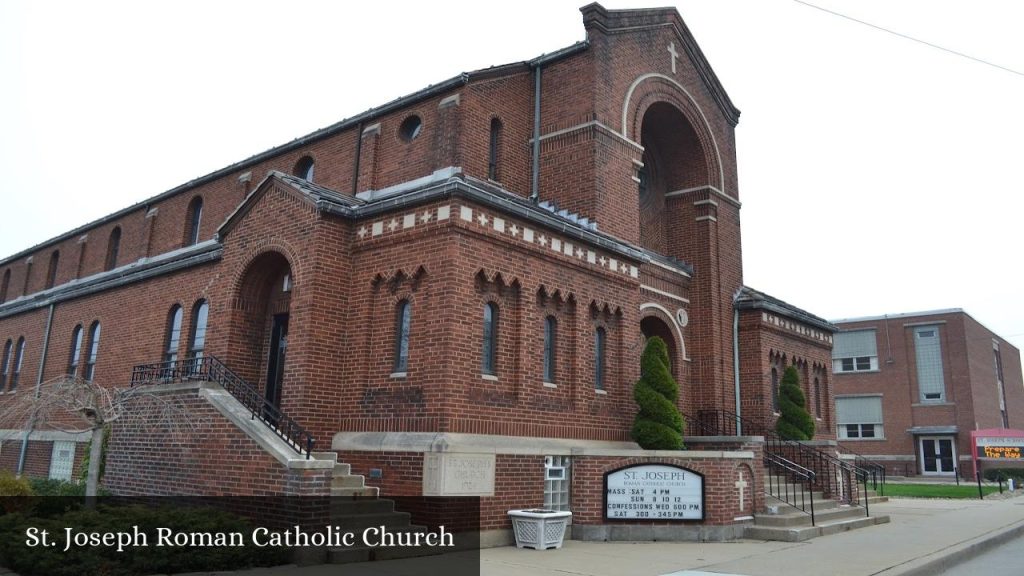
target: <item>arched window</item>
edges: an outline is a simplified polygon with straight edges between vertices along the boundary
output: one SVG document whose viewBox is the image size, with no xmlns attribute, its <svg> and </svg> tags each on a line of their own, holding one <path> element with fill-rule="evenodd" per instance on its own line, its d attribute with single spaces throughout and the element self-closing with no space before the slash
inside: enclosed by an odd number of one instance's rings
<svg viewBox="0 0 1024 576">
<path fill-rule="evenodd" d="M 179 349 L 183 312 L 182 307 L 176 304 L 171 309 L 168 316 L 167 331 L 165 340 L 164 355 L 163 361 L 168 365 L 167 368 L 173 368 L 173 363 L 177 362 Z"/>
<path fill-rule="evenodd" d="M 305 180 L 312 182 L 314 177 L 314 161 L 312 157 L 307 155 L 299 159 L 295 166 L 293 173 L 296 176 Z"/>
<path fill-rule="evenodd" d="M 88 381 L 92 381 L 94 376 L 101 330 L 99 321 L 94 321 L 90 327 L 88 335 L 87 356 L 85 369 L 83 377 Z"/>
<path fill-rule="evenodd" d="M 776 367 L 772 367 L 771 372 L 771 384 L 772 406 L 773 412 L 779 412 L 779 382 L 778 371 Z"/>
<path fill-rule="evenodd" d="M 119 247 L 122 233 L 120 227 L 118 226 L 111 231 L 108 241 L 107 251 L 104 270 L 110 270 L 116 267 L 119 253 Z"/>
<path fill-rule="evenodd" d="M 499 309 L 495 303 L 491 302 L 485 305 L 484 310 L 483 342 L 482 365 L 482 373 L 488 375 L 496 375 L 496 365 Z"/>
<path fill-rule="evenodd" d="M 30 257 L 26 264 L 26 269 L 23 286 L 22 294 L 25 295 L 29 294 L 30 283 L 33 266 L 32 258 Z"/>
<path fill-rule="evenodd" d="M 555 383 L 556 369 L 556 349 L 557 327 L 557 321 L 554 316 L 548 316 L 545 318 L 544 341 L 544 382 L 549 383 Z"/>
<path fill-rule="evenodd" d="M 598 327 L 595 332 L 595 390 L 605 390 L 605 359 L 606 333 L 604 327 Z"/>
<path fill-rule="evenodd" d="M 2 364 L 2 370 L 0 370 L 0 391 L 1 393 L 4 389 L 8 380 L 11 365 L 13 344 L 12 340 L 8 339 L 3 349 Z"/>
<path fill-rule="evenodd" d="M 200 230 L 203 208 L 203 200 L 201 196 L 197 196 L 189 203 L 188 214 L 188 226 L 186 230 L 185 245 L 190 246 L 198 243 L 200 236 Z"/>
<path fill-rule="evenodd" d="M 8 268 L 4 273 L 2 281 L 0 284 L 0 303 L 6 302 L 8 293 L 9 283 L 10 285 L 11 270 Z"/>
<path fill-rule="evenodd" d="M 25 343 L 25 337 L 20 337 L 14 352 L 13 367 L 13 373 L 11 376 L 8 389 L 10 391 L 14 391 L 19 383 L 20 375 L 24 359 Z"/>
<path fill-rule="evenodd" d="M 493 118 L 491 122 L 490 131 L 488 171 L 488 179 L 495 181 L 499 180 L 500 173 L 499 168 L 503 127 L 502 122 L 497 118 Z"/>
<path fill-rule="evenodd" d="M 815 377 L 814 380 L 815 407 L 815 414 L 819 419 L 822 414 L 821 406 L 822 408 L 821 399 L 821 389 L 819 377 Z"/>
<path fill-rule="evenodd" d="M 51 288 L 55 285 L 60 255 L 58 250 L 54 250 L 51 254 L 47 275 L 45 287 L 47 289 Z"/>
<path fill-rule="evenodd" d="M 188 353 L 192 371 L 197 373 L 201 368 L 201 363 L 204 356 L 205 342 L 208 320 L 209 307 L 207 300 L 199 300 L 194 306 L 192 312 L 192 321 Z"/>
<path fill-rule="evenodd" d="M 393 372 L 397 374 L 403 374 L 407 372 L 408 364 L 410 325 L 410 302 L 407 300 L 402 300 L 398 305 L 396 310 L 395 339 L 394 359 Z"/>
<path fill-rule="evenodd" d="M 83 335 L 83 329 L 81 325 L 77 325 L 73 331 L 71 343 L 71 348 L 69 356 L 69 363 L 67 371 L 67 374 L 72 377 L 77 376 L 78 369 L 80 361 Z"/>
</svg>

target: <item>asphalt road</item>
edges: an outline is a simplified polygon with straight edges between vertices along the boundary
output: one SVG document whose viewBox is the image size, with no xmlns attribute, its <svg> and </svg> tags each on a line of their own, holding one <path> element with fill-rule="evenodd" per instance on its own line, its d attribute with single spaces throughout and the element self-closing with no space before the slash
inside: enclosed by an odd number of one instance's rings
<svg viewBox="0 0 1024 576">
<path fill-rule="evenodd" d="M 955 566 L 949 570 L 942 572 L 940 576 L 1019 576 L 1024 574 L 1024 536 L 1020 536 L 971 560 Z"/>
</svg>

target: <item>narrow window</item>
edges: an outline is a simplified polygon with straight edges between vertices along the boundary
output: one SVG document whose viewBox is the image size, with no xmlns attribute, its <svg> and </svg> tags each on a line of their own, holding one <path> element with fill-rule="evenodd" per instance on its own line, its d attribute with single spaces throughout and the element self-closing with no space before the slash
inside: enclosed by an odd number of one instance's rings
<svg viewBox="0 0 1024 576">
<path fill-rule="evenodd" d="M 555 383 L 556 361 L 557 320 L 552 316 L 547 316 L 545 320 L 544 343 L 544 382 L 551 383 Z"/>
<path fill-rule="evenodd" d="M 941 345 L 936 326 L 914 328 L 915 356 L 920 397 L 921 401 L 925 403 L 945 401 L 944 375 Z"/>
<path fill-rule="evenodd" d="M 10 281 L 11 273 L 9 267 L 4 273 L 3 277 L 2 284 L 0 284 L 0 303 L 6 302 L 7 298 Z"/>
<path fill-rule="evenodd" d="M 21 336 L 15 349 L 15 354 L 13 364 L 13 374 L 11 375 L 8 391 L 14 391 L 18 384 L 24 358 L 25 344 L 25 338 Z"/>
<path fill-rule="evenodd" d="M 195 373 L 200 371 L 205 348 L 205 342 L 208 319 L 209 306 L 207 300 L 200 300 L 194 305 L 192 313 L 192 322 L 188 352 L 188 356 L 191 366 L 191 370 Z"/>
<path fill-rule="evenodd" d="M 83 329 L 81 325 L 77 325 L 73 331 L 71 343 L 71 348 L 69 356 L 69 363 L 67 372 L 68 376 L 75 377 L 77 376 L 81 355 L 81 351 L 83 335 Z"/>
<path fill-rule="evenodd" d="M 101 329 L 98 321 L 94 321 L 90 328 L 88 336 L 87 359 L 84 374 L 84 379 L 88 381 L 92 381 L 94 376 L 96 360 L 97 360 L 99 342 Z"/>
<path fill-rule="evenodd" d="M 203 197 L 197 196 L 190 202 L 188 212 L 189 216 L 188 225 L 185 242 L 186 246 L 194 245 L 199 242 L 200 234 L 200 227 L 202 218 L 203 206 Z"/>
<path fill-rule="evenodd" d="M 50 259 L 45 287 L 47 289 L 51 288 L 55 285 L 60 255 L 58 250 L 54 250 L 51 255 Z"/>
<path fill-rule="evenodd" d="M 3 391 L 7 383 L 11 364 L 12 349 L 13 345 L 12 340 L 8 339 L 3 349 L 2 366 L 2 370 L 0 370 L 0 392 Z"/>
<path fill-rule="evenodd" d="M 26 269 L 24 281 L 22 294 L 25 295 L 29 294 L 30 281 L 32 272 L 33 264 L 30 258 L 26 265 Z"/>
<path fill-rule="evenodd" d="M 314 161 L 312 157 L 307 155 L 302 157 L 296 164 L 292 174 L 307 181 L 312 182 L 314 177 Z"/>
<path fill-rule="evenodd" d="M 778 371 L 776 367 L 772 367 L 771 372 L 771 386 L 772 406 L 773 412 L 779 412 L 779 382 Z"/>
<path fill-rule="evenodd" d="M 604 327 L 597 327 L 595 334 L 595 390 L 605 390 L 604 378 L 605 368 L 605 347 L 606 335 Z"/>
<path fill-rule="evenodd" d="M 410 320 L 410 304 L 408 300 L 402 300 L 398 305 L 396 313 L 394 361 L 393 370 L 394 373 L 402 374 L 406 373 L 408 365 Z"/>
<path fill-rule="evenodd" d="M 169 313 L 165 342 L 164 361 L 168 368 L 173 368 L 173 364 L 177 361 L 181 330 L 183 311 L 181 305 L 174 305 Z"/>
<path fill-rule="evenodd" d="M 816 417 L 820 418 L 822 414 L 821 391 L 820 380 L 817 376 L 814 379 L 815 409 Z"/>
<path fill-rule="evenodd" d="M 105 270 L 110 270 L 116 267 L 119 253 L 119 248 L 121 237 L 121 227 L 115 227 L 111 232 L 108 241 L 107 253 L 105 263 Z"/>
<path fill-rule="evenodd" d="M 497 118 L 493 118 L 491 122 L 490 130 L 488 178 L 493 181 L 498 181 L 500 176 L 499 167 L 503 126 L 501 121 Z"/>
<path fill-rule="evenodd" d="M 484 308 L 484 322 L 483 343 L 482 366 L 482 373 L 488 375 L 496 375 L 496 368 L 498 316 L 499 312 L 496 304 L 492 302 L 486 304 Z"/>
</svg>

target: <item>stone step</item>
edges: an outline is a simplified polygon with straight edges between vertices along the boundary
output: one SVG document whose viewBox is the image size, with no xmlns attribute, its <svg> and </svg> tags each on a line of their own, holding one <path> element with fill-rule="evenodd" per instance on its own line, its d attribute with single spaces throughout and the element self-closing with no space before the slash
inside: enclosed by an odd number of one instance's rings
<svg viewBox="0 0 1024 576">
<path fill-rule="evenodd" d="M 351 465 L 347 463 L 336 462 L 334 468 L 333 472 L 334 476 L 340 476 L 349 475 L 351 472 Z"/>
<path fill-rule="evenodd" d="M 366 528 L 383 526 L 393 531 L 401 531 L 409 529 L 411 515 L 407 512 L 391 511 L 360 514 L 347 513 L 337 515 L 331 514 L 332 525 L 340 527 L 345 531 L 360 532 Z"/>
<path fill-rule="evenodd" d="M 825 522 L 818 522 L 816 526 L 785 527 L 754 525 L 746 527 L 743 537 L 748 539 L 799 542 L 813 538 L 890 522 L 890 518 L 886 515 L 878 516 L 850 518 Z"/>
<path fill-rule="evenodd" d="M 365 484 L 365 477 L 361 475 L 354 475 L 350 474 L 342 475 L 334 474 L 331 483 L 332 488 L 352 488 L 363 487 Z"/>
<path fill-rule="evenodd" d="M 312 458 L 319 460 L 331 461 L 336 463 L 338 456 L 336 452 L 319 452 L 315 451 L 310 454 Z"/>
<path fill-rule="evenodd" d="M 377 497 L 379 494 L 379 488 L 370 486 L 354 487 L 336 487 L 332 486 L 331 491 L 331 497 L 350 497 L 354 498 Z"/>
<path fill-rule="evenodd" d="M 762 526 L 792 527 L 811 526 L 811 515 L 802 511 L 795 510 L 778 514 L 755 514 L 755 525 Z M 861 507 L 842 506 L 821 510 L 815 507 L 815 522 L 820 524 L 848 518 L 863 517 L 866 511 Z"/>
<path fill-rule="evenodd" d="M 816 510 L 826 510 L 839 507 L 839 503 L 834 500 L 822 497 L 820 493 L 814 493 L 813 503 Z M 766 494 L 766 506 L 778 506 L 782 512 L 786 508 L 796 508 L 791 504 L 789 504 L 779 498 Z M 805 496 L 805 503 L 808 508 L 811 504 L 811 500 Z M 797 493 L 795 502 L 797 505 L 801 503 L 799 495 Z"/>
<path fill-rule="evenodd" d="M 394 511 L 394 501 L 389 499 L 384 499 L 373 497 L 360 497 L 356 498 L 331 498 L 331 504 L 330 511 L 332 515 L 359 514 L 386 513 Z"/>
</svg>

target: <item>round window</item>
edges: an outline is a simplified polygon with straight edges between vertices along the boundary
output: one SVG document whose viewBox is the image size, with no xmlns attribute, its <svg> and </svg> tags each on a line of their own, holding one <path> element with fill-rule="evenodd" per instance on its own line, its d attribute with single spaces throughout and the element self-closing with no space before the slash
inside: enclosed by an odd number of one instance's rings
<svg viewBox="0 0 1024 576">
<path fill-rule="evenodd" d="M 422 129 L 422 121 L 420 117 L 416 115 L 411 115 L 402 122 L 399 128 L 399 135 L 404 141 L 408 142 L 418 137 Z"/>
</svg>

